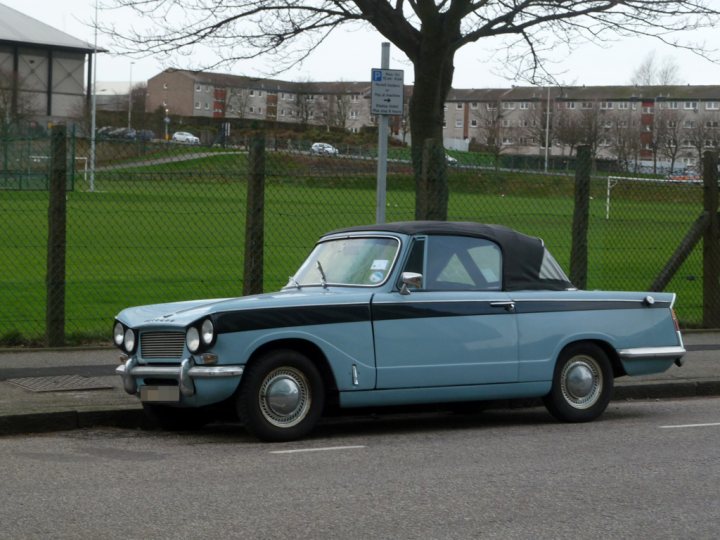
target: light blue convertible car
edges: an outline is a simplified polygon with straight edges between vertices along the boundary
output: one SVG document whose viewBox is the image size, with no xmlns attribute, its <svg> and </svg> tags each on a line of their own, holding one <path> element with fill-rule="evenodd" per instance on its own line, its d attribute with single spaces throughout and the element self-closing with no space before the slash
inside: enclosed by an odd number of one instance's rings
<svg viewBox="0 0 720 540">
<path fill-rule="evenodd" d="M 309 434 L 327 407 L 350 408 L 542 397 L 552 416 L 568 422 L 592 421 L 604 411 L 611 397 L 614 377 L 660 372 L 681 361 L 685 351 L 673 309 L 674 293 L 577 291 L 540 240 L 501 226 L 450 222 L 406 222 L 348 228 L 325 234 L 287 285 L 280 292 L 247 297 L 183 302 L 129 308 L 116 315 L 113 341 L 123 351 L 118 369 L 127 392 L 139 396 L 147 413 L 167 427 L 191 427 L 209 420 L 217 405 L 230 405 L 250 432 L 264 441 L 287 441 Z"/>
</svg>

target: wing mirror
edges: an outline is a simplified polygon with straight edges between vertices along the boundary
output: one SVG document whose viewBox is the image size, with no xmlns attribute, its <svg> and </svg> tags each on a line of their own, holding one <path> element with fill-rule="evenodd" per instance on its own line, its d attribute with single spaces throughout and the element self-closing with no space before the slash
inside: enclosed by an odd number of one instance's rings
<svg viewBox="0 0 720 540">
<path fill-rule="evenodd" d="M 413 272 L 403 272 L 401 275 L 402 288 L 401 286 L 400 294 L 405 295 L 410 295 L 410 288 L 418 289 L 422 288 L 423 276 L 422 274 Z"/>
</svg>

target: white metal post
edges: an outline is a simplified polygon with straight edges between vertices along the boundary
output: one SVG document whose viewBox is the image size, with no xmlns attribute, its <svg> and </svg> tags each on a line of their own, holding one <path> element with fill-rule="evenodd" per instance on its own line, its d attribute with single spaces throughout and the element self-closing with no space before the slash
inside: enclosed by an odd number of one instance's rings
<svg viewBox="0 0 720 540">
<path fill-rule="evenodd" d="M 376 223 L 380 224 L 385 222 L 387 175 L 387 156 L 388 150 L 387 143 L 389 127 L 388 129 L 388 115 L 383 114 L 379 115 L 378 132 L 377 182 L 376 207 Z M 383 42 L 381 48 L 381 69 L 389 69 L 390 46 L 389 42 Z"/>
</svg>

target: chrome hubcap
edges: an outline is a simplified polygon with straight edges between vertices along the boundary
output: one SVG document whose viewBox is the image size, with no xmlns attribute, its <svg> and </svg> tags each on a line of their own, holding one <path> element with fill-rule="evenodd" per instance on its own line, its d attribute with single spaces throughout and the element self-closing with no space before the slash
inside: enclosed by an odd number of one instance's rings
<svg viewBox="0 0 720 540">
<path fill-rule="evenodd" d="M 587 356 L 578 356 L 570 360 L 564 367 L 561 376 L 561 388 L 563 396 L 568 403 L 575 408 L 580 409 L 586 409 L 592 407 L 597 401 L 601 394 L 603 382 L 602 377 L 602 373 L 597 363 L 594 358 Z"/>
<path fill-rule="evenodd" d="M 260 388 L 259 399 L 260 410 L 267 421 L 278 427 L 291 427 L 301 422 L 306 416 L 310 408 L 311 400 L 310 386 L 304 374 L 295 368 L 283 367 L 274 370 L 266 376 Z"/>
</svg>

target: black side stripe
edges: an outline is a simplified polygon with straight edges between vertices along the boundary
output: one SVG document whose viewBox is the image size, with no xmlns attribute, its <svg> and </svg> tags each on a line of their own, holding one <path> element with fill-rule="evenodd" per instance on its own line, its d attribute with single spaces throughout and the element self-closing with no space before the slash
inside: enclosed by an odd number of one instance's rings
<svg viewBox="0 0 720 540">
<path fill-rule="evenodd" d="M 217 333 L 222 333 L 315 325 L 360 322 L 446 317 L 498 315 L 586 311 L 642 309 L 669 309 L 669 302 L 657 302 L 652 305 L 645 305 L 638 301 L 557 301 L 540 300 L 536 301 L 516 301 L 514 312 L 509 312 L 501 307 L 491 305 L 491 301 L 422 302 L 376 303 L 372 305 L 372 317 L 370 304 L 357 304 L 310 306 L 239 310 L 234 312 L 226 312 L 215 315 L 214 320 Z"/>
<path fill-rule="evenodd" d="M 258 309 L 252 309 L 220 313 L 213 318 L 217 333 L 222 333 L 290 327 L 329 324 L 370 321 L 370 312 L 368 304 L 348 304 L 346 305 L 311 306 Z"/>
</svg>

